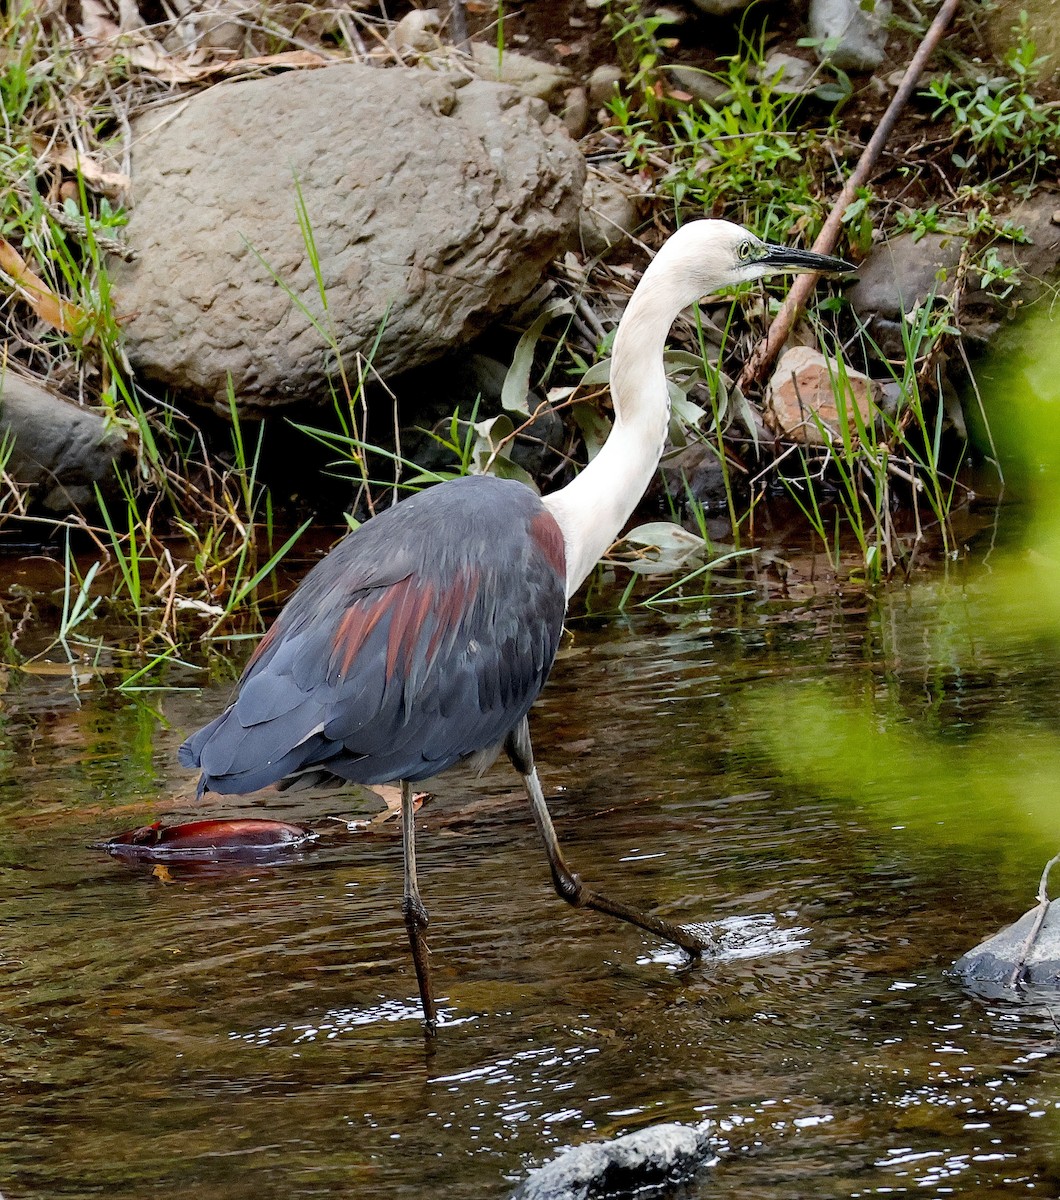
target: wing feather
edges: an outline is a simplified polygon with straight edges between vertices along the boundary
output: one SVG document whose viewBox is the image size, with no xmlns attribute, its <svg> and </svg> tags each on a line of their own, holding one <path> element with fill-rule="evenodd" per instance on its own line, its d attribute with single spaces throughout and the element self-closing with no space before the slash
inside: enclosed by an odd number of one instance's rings
<svg viewBox="0 0 1060 1200">
<path fill-rule="evenodd" d="M 374 518 L 344 540 L 311 572 L 250 658 L 236 702 L 181 747 L 181 762 L 202 768 L 202 787 L 225 793 L 252 790 L 314 768 L 362 783 L 428 778 L 463 758 L 496 748 L 529 709 L 550 671 L 561 632 L 565 604 L 560 533 L 536 496 L 522 485 L 479 477 L 437 486 Z"/>
</svg>

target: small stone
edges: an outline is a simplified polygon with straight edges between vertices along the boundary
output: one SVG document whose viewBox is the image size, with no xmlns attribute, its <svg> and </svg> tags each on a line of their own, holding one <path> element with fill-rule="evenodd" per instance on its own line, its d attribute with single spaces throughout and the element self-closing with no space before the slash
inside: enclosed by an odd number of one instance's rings
<svg viewBox="0 0 1060 1200">
<path fill-rule="evenodd" d="M 588 125 L 590 113 L 589 102 L 585 89 L 578 87 L 569 90 L 566 94 L 563 108 L 560 117 L 568 131 L 575 140 L 580 139 L 585 133 Z"/>
<path fill-rule="evenodd" d="M 730 90 L 725 82 L 703 70 L 685 65 L 674 65 L 667 68 L 667 75 L 672 83 L 695 98 L 712 105 L 721 102 Z"/>
<path fill-rule="evenodd" d="M 4 469 L 13 481 L 28 492 L 29 498 L 51 512 L 64 513 L 93 502 L 97 484 L 106 491 L 116 482 L 115 463 L 132 454 L 123 431 L 112 423 L 106 413 L 83 407 L 59 396 L 34 379 L 19 375 L 9 367 L 0 376 L 0 435 L 13 446 Z"/>
<path fill-rule="evenodd" d="M 809 15 L 810 36 L 821 44 L 817 48 L 818 59 L 844 71 L 866 72 L 875 70 L 883 60 L 887 37 L 887 27 L 891 13 L 891 0 L 865 0 L 864 4 L 858 0 L 811 0 Z"/>
<path fill-rule="evenodd" d="M 689 16 L 686 10 L 663 6 L 654 9 L 653 19 L 666 26 L 679 26 L 687 23 Z"/>
<path fill-rule="evenodd" d="M 843 405 L 849 430 L 855 434 L 857 426 L 856 414 L 860 414 L 860 421 L 867 425 L 873 421 L 875 384 L 865 375 L 846 366 L 841 377 L 838 365 L 815 348 L 796 346 L 786 351 L 781 357 L 767 386 L 764 407 L 765 424 L 777 435 L 804 445 L 824 445 L 841 436 L 839 407 L 835 396 L 842 377 L 844 389 Z"/>
<path fill-rule="evenodd" d="M 621 68 L 614 64 L 601 64 L 594 69 L 588 78 L 588 95 L 591 106 L 595 109 L 604 107 L 610 102 L 621 87 L 623 76 Z"/>
<path fill-rule="evenodd" d="M 636 201 L 627 184 L 619 177 L 609 172 L 590 170 L 586 180 L 579 228 L 582 247 L 586 254 L 603 257 L 626 242 L 636 229 L 638 218 Z"/>
<path fill-rule="evenodd" d="M 439 43 L 439 34 L 442 23 L 440 11 L 436 9 L 413 9 L 398 21 L 386 41 L 398 54 L 413 53 L 423 53 L 437 47 Z"/>
<path fill-rule="evenodd" d="M 546 63 L 524 54 L 507 50 L 500 54 L 495 44 L 473 41 L 471 48 L 473 63 L 480 78 L 494 82 L 504 83 L 516 88 L 522 94 L 540 99 L 551 105 L 561 105 L 565 93 L 571 83 L 570 73 L 564 68 Z"/>
<path fill-rule="evenodd" d="M 812 79 L 814 72 L 814 66 L 802 58 L 779 51 L 775 51 L 768 56 L 757 71 L 757 77 L 760 82 L 767 84 L 774 93 L 790 95 L 803 93 L 813 86 Z"/>
<path fill-rule="evenodd" d="M 694 0 L 695 6 L 708 15 L 717 16 L 727 16 L 749 7 L 753 0 Z"/>
<path fill-rule="evenodd" d="M 176 54 L 195 48 L 218 50 L 237 55 L 244 53 L 249 43 L 249 28 L 245 20 L 245 8 L 235 0 L 211 0 L 207 3 L 189 7 L 170 30 L 163 42 L 164 48 Z M 130 5 L 126 3 L 120 6 L 122 31 L 143 27 L 143 20 L 134 25 Z"/>
</svg>

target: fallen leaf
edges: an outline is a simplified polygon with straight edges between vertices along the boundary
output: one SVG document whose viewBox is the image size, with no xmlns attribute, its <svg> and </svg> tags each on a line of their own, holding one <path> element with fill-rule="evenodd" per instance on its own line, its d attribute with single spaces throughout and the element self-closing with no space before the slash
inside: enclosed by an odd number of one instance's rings
<svg viewBox="0 0 1060 1200">
<path fill-rule="evenodd" d="M 15 248 L 6 239 L 0 238 L 0 270 L 10 277 L 20 295 L 33 309 L 39 318 L 65 333 L 75 333 L 86 326 L 88 322 L 87 314 L 76 305 L 57 296 L 51 288 L 35 274 Z"/>
<path fill-rule="evenodd" d="M 386 806 L 385 810 L 374 817 L 366 824 L 370 826 L 377 826 L 399 816 L 401 811 L 401 789 L 396 785 L 372 785 L 369 790 L 380 796 Z M 418 812 L 426 801 L 432 798 L 431 792 L 413 794 L 413 812 Z"/>
<path fill-rule="evenodd" d="M 229 72 L 245 66 L 275 66 L 293 68 L 315 68 L 329 65 L 335 61 L 327 56 L 311 50 L 300 49 L 263 56 L 253 57 L 223 64 L 224 69 Z"/>
<path fill-rule="evenodd" d="M 163 864 L 156 864 L 151 871 L 151 875 L 163 884 L 173 884 L 175 881 L 168 868 Z"/>
<path fill-rule="evenodd" d="M 200 77 L 193 68 L 179 59 L 169 55 L 152 43 L 142 43 L 130 48 L 127 53 L 128 61 L 134 66 L 170 83 L 185 83 Z"/>
<path fill-rule="evenodd" d="M 129 51 L 129 60 L 140 69 L 172 83 L 200 81 L 213 76 L 232 76 L 263 68 L 311 69 L 330 65 L 334 60 L 316 52 L 307 50 L 296 50 L 236 60 L 227 59 L 204 62 L 199 59 L 199 52 L 183 59 L 166 53 L 153 43 L 145 43 Z"/>
<path fill-rule="evenodd" d="M 125 191 L 130 187 L 131 181 L 125 174 L 106 170 L 102 165 L 89 156 L 80 153 L 67 143 L 51 141 L 35 135 L 32 139 L 33 151 L 38 161 L 61 168 L 73 174 L 79 174 L 93 190 L 109 195 L 115 195 Z"/>
<path fill-rule="evenodd" d="M 129 830 L 93 845 L 115 857 L 136 861 L 153 861 L 165 859 L 175 862 L 263 861 L 301 849 L 316 838 L 315 832 L 307 826 L 260 818 L 239 818 L 235 819 L 207 819 L 166 826 L 159 822 Z"/>
<path fill-rule="evenodd" d="M 119 26 L 110 17 L 102 0 L 81 0 L 81 31 L 87 39 L 98 41 L 108 40 L 119 35 L 121 31 Z"/>
<path fill-rule="evenodd" d="M 378 795 L 383 801 L 390 816 L 401 811 L 401 787 L 388 784 L 372 785 L 368 790 Z"/>
<path fill-rule="evenodd" d="M 87 684 L 93 677 L 101 674 L 100 668 L 94 666 L 69 662 L 54 662 L 46 660 L 31 660 L 26 662 L 11 664 L 15 669 L 27 674 L 48 677 L 57 677 L 74 678 L 79 685 Z"/>
</svg>

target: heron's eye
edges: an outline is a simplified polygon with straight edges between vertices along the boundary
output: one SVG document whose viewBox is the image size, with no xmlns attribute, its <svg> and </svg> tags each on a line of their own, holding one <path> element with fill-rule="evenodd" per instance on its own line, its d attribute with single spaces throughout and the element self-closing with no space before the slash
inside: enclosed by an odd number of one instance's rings
<svg viewBox="0 0 1060 1200">
<path fill-rule="evenodd" d="M 737 256 L 739 261 L 744 262 L 752 261 L 755 257 L 755 245 L 749 239 L 739 244 L 737 251 Z"/>
</svg>

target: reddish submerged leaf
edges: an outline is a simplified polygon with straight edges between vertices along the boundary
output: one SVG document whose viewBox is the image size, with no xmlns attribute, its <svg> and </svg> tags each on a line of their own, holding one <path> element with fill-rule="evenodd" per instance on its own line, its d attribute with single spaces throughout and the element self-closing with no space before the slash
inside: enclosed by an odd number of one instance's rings
<svg viewBox="0 0 1060 1200">
<path fill-rule="evenodd" d="M 157 861 L 256 861 L 300 849 L 315 838 L 316 834 L 306 826 L 265 819 L 212 819 L 166 826 L 160 822 L 126 831 L 94 846 L 120 858 L 146 862 Z"/>
</svg>

